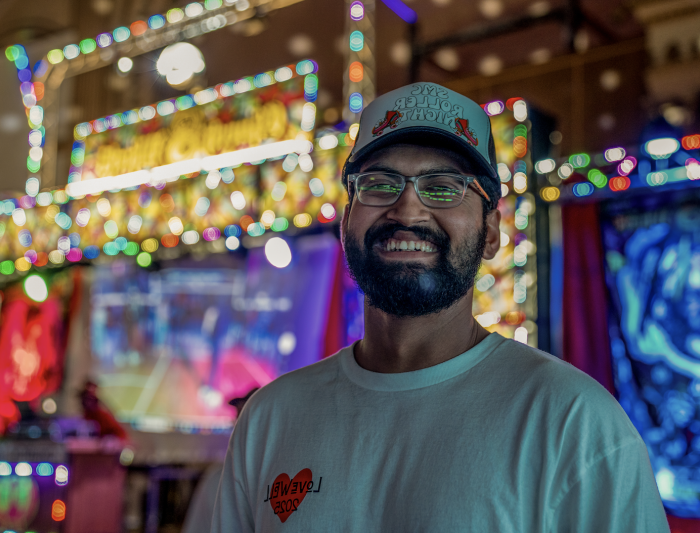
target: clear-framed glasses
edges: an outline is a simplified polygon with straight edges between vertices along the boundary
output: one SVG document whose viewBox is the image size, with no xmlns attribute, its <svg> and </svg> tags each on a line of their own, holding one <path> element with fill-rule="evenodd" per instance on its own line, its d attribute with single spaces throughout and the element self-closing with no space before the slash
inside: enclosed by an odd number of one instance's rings
<svg viewBox="0 0 700 533">
<path fill-rule="evenodd" d="M 431 208 L 450 208 L 458 206 L 462 201 L 469 185 L 474 184 L 475 188 L 489 201 L 488 196 L 479 184 L 476 176 L 446 173 L 440 173 L 409 177 L 399 174 L 383 172 L 368 172 L 348 175 L 348 182 L 354 185 L 358 201 L 364 205 L 380 207 L 390 206 L 396 202 L 404 190 L 407 182 L 412 182 L 418 196 L 424 205 Z"/>
</svg>

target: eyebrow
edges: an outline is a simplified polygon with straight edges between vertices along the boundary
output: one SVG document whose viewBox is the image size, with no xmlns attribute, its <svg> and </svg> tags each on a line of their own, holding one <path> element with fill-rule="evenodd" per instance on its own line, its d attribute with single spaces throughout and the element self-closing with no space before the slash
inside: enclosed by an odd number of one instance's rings
<svg viewBox="0 0 700 533">
<path fill-rule="evenodd" d="M 465 172 L 457 168 L 451 167 L 436 167 L 434 168 L 426 169 L 417 174 L 418 176 L 430 174 L 443 173 L 454 173 L 461 174 Z M 393 168 L 380 163 L 376 163 L 371 165 L 366 169 L 361 172 L 367 172 L 376 171 L 392 173 L 397 174 L 402 174 Z M 468 173 L 472 171 L 467 171 Z"/>
</svg>

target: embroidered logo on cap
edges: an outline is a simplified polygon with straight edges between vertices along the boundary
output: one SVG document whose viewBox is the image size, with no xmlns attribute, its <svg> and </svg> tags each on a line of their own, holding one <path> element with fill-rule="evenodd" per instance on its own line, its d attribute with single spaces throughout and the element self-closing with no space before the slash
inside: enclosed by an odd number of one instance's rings
<svg viewBox="0 0 700 533">
<path fill-rule="evenodd" d="M 473 130 L 469 128 L 469 119 L 455 119 L 455 133 L 459 136 L 464 136 L 472 145 L 477 146 L 478 144 L 478 140 L 476 134 Z"/>
</svg>

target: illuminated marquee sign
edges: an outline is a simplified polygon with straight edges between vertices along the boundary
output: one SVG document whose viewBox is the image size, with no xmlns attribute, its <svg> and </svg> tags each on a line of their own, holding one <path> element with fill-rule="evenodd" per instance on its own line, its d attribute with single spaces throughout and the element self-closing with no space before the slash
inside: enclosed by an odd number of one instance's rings
<svg viewBox="0 0 700 533">
<path fill-rule="evenodd" d="M 121 113 L 76 126 L 69 183 L 66 192 L 73 197 L 148 184 L 152 185 L 186 176 L 288 155 L 307 153 L 311 150 L 311 133 L 315 120 L 315 106 L 310 101 L 315 99 L 317 84 L 314 62 L 306 61 L 294 66 L 281 68 L 275 71 L 206 89 L 200 92 Z"/>
</svg>

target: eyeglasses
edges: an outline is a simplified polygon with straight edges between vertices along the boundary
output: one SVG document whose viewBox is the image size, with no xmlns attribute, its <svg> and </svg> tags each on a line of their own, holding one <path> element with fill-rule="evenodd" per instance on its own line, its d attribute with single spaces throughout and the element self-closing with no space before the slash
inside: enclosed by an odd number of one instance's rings
<svg viewBox="0 0 700 533">
<path fill-rule="evenodd" d="M 364 205 L 382 207 L 393 205 L 398 199 L 404 190 L 407 182 L 412 182 L 419 198 L 424 205 L 431 208 L 450 208 L 458 206 L 462 201 L 469 185 L 473 184 L 480 194 L 490 201 L 489 197 L 479 184 L 476 176 L 445 173 L 431 174 L 409 177 L 398 174 L 383 172 L 369 172 L 367 173 L 352 174 L 348 176 L 348 182 L 354 184 L 358 201 Z"/>
</svg>

